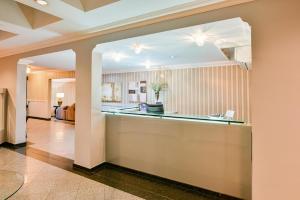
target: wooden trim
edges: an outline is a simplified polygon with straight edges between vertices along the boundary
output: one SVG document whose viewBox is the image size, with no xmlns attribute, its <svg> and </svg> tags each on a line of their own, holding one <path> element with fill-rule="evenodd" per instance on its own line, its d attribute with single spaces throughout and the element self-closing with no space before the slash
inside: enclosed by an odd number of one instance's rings
<svg viewBox="0 0 300 200">
<path fill-rule="evenodd" d="M 51 118 L 44 118 L 31 116 L 26 117 L 30 119 L 35 119 L 42 120 L 51 121 Z"/>
</svg>

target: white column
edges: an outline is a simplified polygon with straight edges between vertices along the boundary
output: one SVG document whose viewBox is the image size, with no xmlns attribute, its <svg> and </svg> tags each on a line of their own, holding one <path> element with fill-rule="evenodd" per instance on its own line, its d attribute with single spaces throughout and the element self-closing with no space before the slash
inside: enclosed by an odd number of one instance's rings
<svg viewBox="0 0 300 200">
<path fill-rule="evenodd" d="M 9 143 L 18 144 L 25 143 L 26 141 L 26 81 L 27 73 L 26 75 L 27 66 L 32 63 L 32 61 L 26 60 L 21 59 L 18 63 L 17 66 L 17 70 L 16 91 L 16 102 L 15 100 L 16 106 L 15 104 L 16 110 L 16 126 L 14 135 L 10 135 L 10 138 L 8 138 Z"/>
<path fill-rule="evenodd" d="M 93 47 L 88 46 L 79 48 L 81 49 L 74 49 L 76 53 L 76 108 L 75 137 L 75 164 L 90 169 L 104 162 L 105 162 L 105 117 L 101 112 L 101 87 L 102 77 L 101 54 L 93 52 Z"/>
</svg>

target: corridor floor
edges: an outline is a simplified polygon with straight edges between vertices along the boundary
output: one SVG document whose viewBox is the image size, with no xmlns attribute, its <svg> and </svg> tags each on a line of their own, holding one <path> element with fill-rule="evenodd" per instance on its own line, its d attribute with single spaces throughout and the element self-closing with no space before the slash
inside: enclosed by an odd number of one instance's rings
<svg viewBox="0 0 300 200">
<path fill-rule="evenodd" d="M 75 132 L 75 128 L 74 124 L 68 122 L 52 120 L 51 121 L 32 119 L 28 119 L 27 126 L 27 140 L 31 147 L 56 155 L 70 159 L 74 160 L 74 152 Z"/>
</svg>

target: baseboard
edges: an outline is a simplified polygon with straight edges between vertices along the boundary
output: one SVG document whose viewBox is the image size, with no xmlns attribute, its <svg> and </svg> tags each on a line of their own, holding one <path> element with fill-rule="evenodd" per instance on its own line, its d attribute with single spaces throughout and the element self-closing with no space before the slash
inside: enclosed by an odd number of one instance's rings
<svg viewBox="0 0 300 200">
<path fill-rule="evenodd" d="M 105 163 L 102 163 L 90 169 L 76 164 L 73 164 L 73 169 L 83 171 L 87 173 L 91 173 L 104 167 L 109 163 L 103 162 Z"/>
<path fill-rule="evenodd" d="M 0 144 L 0 147 L 4 147 L 14 149 L 23 148 L 21 147 L 26 147 L 27 143 L 27 142 L 17 144 L 13 144 L 8 142 L 3 142 L 5 143 Z"/>
<path fill-rule="evenodd" d="M 45 118 L 39 117 L 29 116 L 27 118 L 31 119 L 29 118 L 33 119 L 44 120 L 49 121 L 52 119 L 50 118 Z"/>
</svg>

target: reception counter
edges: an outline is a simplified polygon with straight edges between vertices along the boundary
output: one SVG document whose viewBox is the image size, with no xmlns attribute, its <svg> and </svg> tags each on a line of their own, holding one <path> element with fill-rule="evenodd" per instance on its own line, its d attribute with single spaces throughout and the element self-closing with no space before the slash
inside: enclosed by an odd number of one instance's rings
<svg viewBox="0 0 300 200">
<path fill-rule="evenodd" d="M 103 112 L 106 114 L 106 158 L 107 162 L 147 173 L 202 188 L 244 199 L 250 199 L 251 195 L 251 127 L 243 124 L 242 122 L 217 118 L 201 117 L 188 117 L 171 114 L 150 114 L 133 111 L 123 111 L 118 112 L 112 111 Z"/>
</svg>

